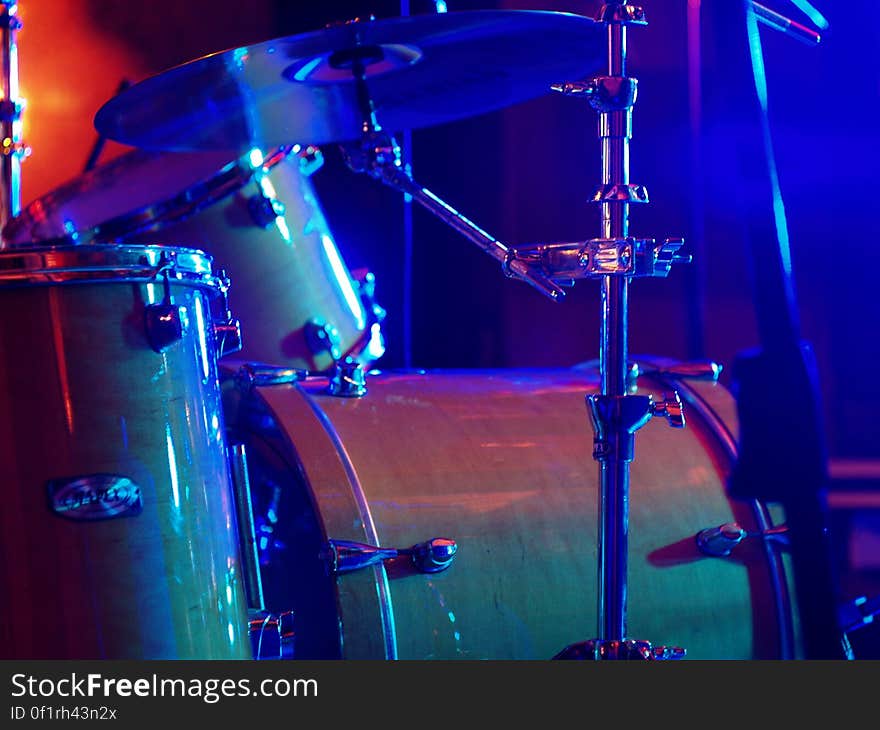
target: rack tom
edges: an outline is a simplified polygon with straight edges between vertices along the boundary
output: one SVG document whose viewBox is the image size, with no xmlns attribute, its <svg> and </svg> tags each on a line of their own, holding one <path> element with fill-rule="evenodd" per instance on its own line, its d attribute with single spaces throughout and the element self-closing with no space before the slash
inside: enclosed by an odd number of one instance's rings
<svg viewBox="0 0 880 730">
<path fill-rule="evenodd" d="M 243 328 L 242 357 L 323 372 L 348 355 L 372 362 L 384 352 L 380 324 L 385 312 L 374 301 L 375 277 L 368 271 L 351 272 L 340 252 L 310 178 L 324 162 L 319 148 L 292 145 L 265 152 L 256 149 L 231 161 L 224 152 L 169 153 L 135 149 L 89 171 L 28 204 L 3 230 L 5 246 L 12 248 L 54 241 L 76 244 L 112 243 L 179 246 L 207 251 L 235 282 L 233 303 Z"/>
</svg>

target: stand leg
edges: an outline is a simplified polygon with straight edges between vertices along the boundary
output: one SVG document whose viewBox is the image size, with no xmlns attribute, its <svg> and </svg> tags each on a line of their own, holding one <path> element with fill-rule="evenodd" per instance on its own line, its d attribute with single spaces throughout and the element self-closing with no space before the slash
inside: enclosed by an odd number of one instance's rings
<svg viewBox="0 0 880 730">
<path fill-rule="evenodd" d="M 609 440 L 609 453 L 596 453 L 599 460 L 599 582 L 597 616 L 599 640 L 623 640 L 626 634 L 626 619 L 628 538 L 629 466 L 635 440 L 624 423 L 606 423 L 605 430 L 616 435 Z M 601 392 L 604 397 L 623 398 L 626 392 L 628 282 L 625 278 L 608 276 L 602 281 L 602 323 L 600 357 Z M 594 415 L 594 432 L 598 426 Z"/>
</svg>

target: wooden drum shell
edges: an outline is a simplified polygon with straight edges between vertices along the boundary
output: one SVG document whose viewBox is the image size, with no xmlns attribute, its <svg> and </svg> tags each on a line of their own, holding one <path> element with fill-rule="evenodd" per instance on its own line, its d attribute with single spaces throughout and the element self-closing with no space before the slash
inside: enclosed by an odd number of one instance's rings
<svg viewBox="0 0 880 730">
<path fill-rule="evenodd" d="M 598 466 L 592 456 L 593 434 L 584 398 L 598 389 L 598 375 L 587 370 L 456 371 L 369 375 L 366 396 L 348 399 L 327 394 L 327 380 L 312 378 L 295 385 L 259 386 L 244 395 L 234 387 L 226 392 L 231 438 L 245 443 L 250 452 L 251 484 L 258 513 L 271 490 L 279 520 L 274 537 L 285 547 L 265 556 L 264 591 L 273 609 L 297 611 L 298 657 L 435 659 L 548 659 L 572 643 L 597 637 L 597 572 Z M 734 402 L 721 384 L 697 383 L 687 387 L 730 431 L 722 436 L 711 422 L 694 416 L 684 430 L 673 430 L 656 417 L 637 433 L 629 503 L 628 637 L 686 649 L 690 659 L 778 658 L 779 635 L 792 629 L 777 611 L 772 578 L 787 580 L 757 546 L 744 545 L 733 558 L 708 557 L 698 551 L 695 536 L 701 530 L 734 521 L 750 531 L 757 527 L 753 506 L 728 500 L 724 484 L 732 463 L 723 441 L 736 432 Z M 455 539 L 459 549 L 452 566 L 440 574 L 418 574 L 399 559 L 378 567 L 328 578 L 317 565 L 322 542 L 329 538 L 404 548 L 434 537 Z M 668 384 L 642 376 L 639 391 L 660 396 Z M 326 621 L 328 606 L 336 613 Z"/>
<path fill-rule="evenodd" d="M 0 253 L 4 279 L 0 284 L 0 301 L 6 314 L 0 321 L 0 457 L 3 501 L 0 510 L 0 584 L 4 601 L 0 613 L 0 650 L 5 658 L 50 659 L 242 659 L 251 657 L 226 454 L 208 286 L 175 281 L 170 288 L 174 303 L 182 307 L 187 321 L 182 339 L 160 354 L 150 347 L 144 333 L 144 306 L 162 297 L 162 284 L 100 279 L 107 274 L 86 265 L 73 282 L 38 282 L 8 276 L 20 253 Z M 93 520 L 54 511 L 47 487 L 53 481 L 107 474 L 127 477 L 141 489 L 141 511 Z M 64 254 L 69 258 L 100 256 L 101 247 L 73 247 Z"/>
</svg>

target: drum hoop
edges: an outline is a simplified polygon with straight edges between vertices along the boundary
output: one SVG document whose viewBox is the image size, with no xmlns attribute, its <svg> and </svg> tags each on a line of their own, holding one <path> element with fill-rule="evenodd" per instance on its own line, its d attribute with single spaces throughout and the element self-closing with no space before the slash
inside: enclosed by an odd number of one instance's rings
<svg viewBox="0 0 880 730">
<path fill-rule="evenodd" d="M 212 271 L 212 257 L 201 250 L 180 247 L 131 245 L 119 246 L 97 244 L 86 246 L 44 246 L 0 252 L 0 284 L 47 285 L 101 282 L 106 283 L 155 283 L 167 275 L 169 282 L 179 283 L 224 291 L 229 287 L 225 276 L 214 275 Z"/>
<path fill-rule="evenodd" d="M 291 145 L 277 148 L 267 156 L 259 167 L 252 167 L 246 154 L 224 165 L 212 175 L 169 197 L 111 218 L 87 228 L 72 231 L 67 235 L 44 241 L 39 245 L 64 245 L 113 243 L 121 241 L 126 237 L 156 231 L 165 226 L 182 221 L 204 210 L 240 189 L 250 181 L 258 170 L 268 172 L 289 156 L 295 146 Z M 63 187 L 34 204 L 44 208 L 54 209 L 53 202 L 60 198 L 63 190 L 68 195 L 86 190 L 82 180 Z M 31 242 L 9 246 L 14 249 L 33 245 Z M 25 212 L 34 211 L 29 207 Z"/>
<path fill-rule="evenodd" d="M 691 409 L 704 424 L 707 432 L 711 435 L 732 466 L 736 461 L 739 449 L 736 437 L 728 425 L 713 409 L 700 392 L 684 379 L 671 378 L 652 372 L 651 377 L 663 385 L 673 387 L 678 391 Z M 785 570 L 781 562 L 781 558 L 769 541 L 764 541 L 764 557 L 770 579 L 774 613 L 777 625 L 777 641 L 781 660 L 794 658 L 794 631 L 791 618 L 793 614 L 791 600 L 785 581 Z M 749 505 L 760 531 L 766 531 L 774 525 L 765 504 L 758 500 L 750 500 Z"/>
<path fill-rule="evenodd" d="M 89 239 L 97 243 L 118 241 L 127 236 L 157 231 L 165 226 L 182 221 L 203 211 L 245 186 L 259 170 L 266 172 L 288 157 L 294 146 L 285 146 L 270 154 L 258 168 L 254 168 L 244 156 L 227 164 L 210 177 L 165 200 L 108 220 L 93 227 Z"/>
<path fill-rule="evenodd" d="M 348 479 L 348 484 L 358 510 L 360 519 L 369 541 L 378 546 L 380 542 L 371 509 L 356 469 L 342 439 L 335 426 L 327 414 L 307 391 L 301 389 L 296 382 L 294 386 L 299 392 L 319 423 L 323 427 L 337 454 Z M 388 576 L 384 566 L 378 565 L 373 568 L 379 611 L 382 625 L 383 641 L 386 659 L 393 660 L 398 659 L 398 654 L 394 613 Z"/>
</svg>

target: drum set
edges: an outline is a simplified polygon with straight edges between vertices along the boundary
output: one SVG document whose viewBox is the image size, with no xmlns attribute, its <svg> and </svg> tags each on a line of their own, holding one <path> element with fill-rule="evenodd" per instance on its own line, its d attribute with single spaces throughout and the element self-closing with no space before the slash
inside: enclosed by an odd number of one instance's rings
<svg viewBox="0 0 880 730">
<path fill-rule="evenodd" d="M 629 233 L 629 206 L 648 202 L 646 190 L 629 181 L 629 143 L 637 84 L 626 72 L 627 30 L 647 22 L 640 7 L 609 1 L 596 18 L 548 11 L 474 11 L 352 22 L 205 56 L 134 84 L 108 101 L 94 118 L 100 134 L 136 148 L 21 207 L 17 201 L 22 145 L 14 79 L 15 4 L 3 2 L 6 84 L 0 296 L 7 314 L 0 323 L 0 414 L 3 505 L 0 509 L 0 648 L 6 659 L 309 659 L 792 658 L 798 653 L 797 624 L 778 515 L 760 500 L 732 500 L 724 490 L 737 450 L 736 404 L 711 363 L 677 363 L 658 357 L 634 364 L 627 350 L 628 286 L 639 277 L 663 277 L 680 261 L 683 241 L 636 238 Z M 526 282 L 556 302 L 580 278 L 601 282 L 603 318 L 597 367 L 461 372 L 381 371 L 383 309 L 376 303 L 374 276 L 346 267 L 310 179 L 330 144 L 340 146 L 350 167 L 411 197 L 500 262 L 503 275 Z M 594 198 L 601 212 L 601 235 L 590 240 L 516 248 L 503 243 L 411 178 L 392 131 L 440 124 L 555 91 L 597 110 L 603 176 Z"/>
</svg>

